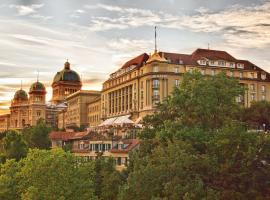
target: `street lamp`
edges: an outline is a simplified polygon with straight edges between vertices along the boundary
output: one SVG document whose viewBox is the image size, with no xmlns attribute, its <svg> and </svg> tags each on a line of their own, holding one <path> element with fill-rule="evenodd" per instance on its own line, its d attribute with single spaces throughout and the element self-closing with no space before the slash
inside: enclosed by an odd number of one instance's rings
<svg viewBox="0 0 270 200">
<path fill-rule="evenodd" d="M 267 124 L 263 123 L 263 127 L 264 133 L 266 130 L 266 125 Z"/>
</svg>

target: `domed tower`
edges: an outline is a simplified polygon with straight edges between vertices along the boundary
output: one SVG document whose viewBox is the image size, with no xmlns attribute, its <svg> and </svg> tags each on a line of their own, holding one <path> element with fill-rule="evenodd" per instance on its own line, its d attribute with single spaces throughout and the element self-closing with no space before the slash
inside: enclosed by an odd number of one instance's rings
<svg viewBox="0 0 270 200">
<path fill-rule="evenodd" d="M 33 83 L 30 88 L 29 93 L 29 103 L 32 104 L 45 104 L 46 96 L 46 90 L 45 86 L 40 82 L 38 81 L 34 83 Z"/>
<path fill-rule="evenodd" d="M 16 92 L 13 99 L 12 100 L 10 110 L 10 127 L 16 129 L 22 129 L 29 124 L 29 113 L 28 111 L 29 107 L 28 103 L 29 103 L 28 95 L 27 94 L 24 90 L 21 89 L 17 91 Z"/>
<path fill-rule="evenodd" d="M 44 119 L 45 121 L 46 115 L 46 102 L 45 104 L 46 98 L 46 89 L 44 85 L 41 82 L 37 81 L 31 85 L 29 92 L 29 123 L 31 126 L 35 126 L 36 125 L 38 120 L 40 119 Z"/>
<path fill-rule="evenodd" d="M 57 104 L 61 103 L 65 101 L 66 97 L 75 92 L 81 89 L 82 85 L 82 83 L 79 75 L 74 71 L 70 69 L 70 63 L 67 61 L 64 65 L 64 69 L 61 71 L 56 73 L 56 74 L 53 80 L 52 87 L 53 93 L 52 98 L 52 102 L 53 104 Z"/>
</svg>

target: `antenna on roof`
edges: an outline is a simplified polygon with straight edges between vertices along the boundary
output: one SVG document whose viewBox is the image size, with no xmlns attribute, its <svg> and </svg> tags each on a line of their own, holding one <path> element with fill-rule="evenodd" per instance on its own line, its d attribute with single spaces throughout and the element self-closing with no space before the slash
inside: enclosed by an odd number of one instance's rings
<svg viewBox="0 0 270 200">
<path fill-rule="evenodd" d="M 156 31 L 157 27 L 155 25 L 155 54 L 157 51 L 157 32 Z"/>
</svg>

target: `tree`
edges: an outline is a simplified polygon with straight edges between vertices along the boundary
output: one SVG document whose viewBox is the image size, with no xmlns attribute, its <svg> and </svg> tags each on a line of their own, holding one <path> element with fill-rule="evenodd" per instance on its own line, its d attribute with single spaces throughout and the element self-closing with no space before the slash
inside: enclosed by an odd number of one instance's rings
<svg viewBox="0 0 270 200">
<path fill-rule="evenodd" d="M 95 193 L 97 197 L 101 200 L 105 200 L 109 199 L 112 200 L 116 200 L 120 187 L 124 182 L 124 178 L 122 177 L 120 172 L 116 171 L 114 163 L 114 159 L 110 158 L 108 159 L 103 157 L 99 157 L 99 158 L 95 160 Z"/>
<path fill-rule="evenodd" d="M 234 100 L 239 96 L 244 94 L 245 89 L 235 79 L 227 77 L 223 72 L 215 76 L 210 76 L 208 77 L 204 76 L 199 72 L 194 72 L 192 73 L 186 73 L 183 77 L 182 84 L 174 89 L 171 96 L 165 99 L 163 103 L 159 105 L 157 111 L 154 115 L 144 118 L 145 129 L 141 135 L 141 138 L 153 138 L 158 130 L 165 126 L 166 121 L 177 121 L 177 123 L 185 127 L 193 127 L 195 126 L 206 130 L 213 130 L 222 127 L 229 120 L 239 119 L 240 105 Z M 155 126 L 155 130 L 151 128 Z"/>
<path fill-rule="evenodd" d="M 0 164 L 0 199 L 7 200 L 14 200 L 19 199 L 19 196 L 17 192 L 18 181 L 16 177 L 16 173 L 18 172 L 19 168 L 19 164 L 13 159 L 11 160 L 6 160 L 8 161 L 4 163 L 6 164 Z"/>
<path fill-rule="evenodd" d="M 121 189 L 119 199 L 188 199 L 266 199 L 270 198 L 270 153 L 270 135 L 248 132 L 240 121 L 241 106 L 235 102 L 236 97 L 243 94 L 244 90 L 236 80 L 227 77 L 223 74 L 211 77 L 205 77 L 196 72 L 185 75 L 181 86 L 175 89 L 171 96 L 158 106 L 158 110 L 155 114 L 144 119 L 145 128 L 140 135 L 142 140 L 139 150 L 132 156 L 128 170 L 129 174 L 127 182 Z"/>
<path fill-rule="evenodd" d="M 51 127 L 48 127 L 43 119 L 40 119 L 37 123 L 37 125 L 33 127 L 27 128 L 22 131 L 22 133 L 30 148 L 46 149 L 50 149 L 51 145 L 51 144 L 50 140 L 48 136 L 51 131 Z"/>
<path fill-rule="evenodd" d="M 250 128 L 261 129 L 269 129 L 270 127 L 270 102 L 266 101 L 258 101 L 256 102 L 252 102 L 251 106 L 250 107 L 245 109 L 243 113 L 243 118 L 244 122 L 246 122 Z M 266 126 L 264 127 L 263 128 L 263 123 Z"/>
<path fill-rule="evenodd" d="M 94 171 L 94 167 L 93 162 L 84 163 L 78 162 L 75 156 L 60 149 L 54 149 L 50 151 L 34 149 L 29 151 L 28 156 L 20 162 L 21 166 L 22 166 L 20 170 L 17 174 L 19 181 L 18 191 L 23 199 L 31 199 L 34 195 L 35 199 L 45 200 L 63 199 L 67 200 L 86 199 L 96 199 L 93 193 L 94 183 L 93 185 Z"/>
<path fill-rule="evenodd" d="M 3 143 L 4 153 L 7 159 L 11 159 L 13 158 L 17 160 L 17 161 L 26 156 L 28 149 L 27 145 L 22 136 L 20 133 L 14 130 L 9 130 L 8 132 L 7 130 L 6 136 L 3 140 Z"/>
</svg>

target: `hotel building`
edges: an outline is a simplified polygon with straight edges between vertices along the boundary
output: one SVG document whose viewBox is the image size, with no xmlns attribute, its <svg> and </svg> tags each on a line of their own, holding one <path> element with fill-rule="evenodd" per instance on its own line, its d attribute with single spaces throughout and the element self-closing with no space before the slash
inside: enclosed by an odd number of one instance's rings
<svg viewBox="0 0 270 200">
<path fill-rule="evenodd" d="M 214 75 L 221 72 L 225 72 L 229 76 L 237 79 L 249 89 L 243 97 L 236 98 L 238 102 L 249 107 L 252 101 L 263 100 L 270 100 L 270 74 L 247 60 L 243 60 L 237 59 L 225 51 L 221 51 L 205 49 L 197 49 L 191 54 L 184 54 L 161 52 L 156 51 L 151 56 L 145 53 L 128 61 L 118 70 L 110 75 L 109 79 L 104 82 L 101 97 L 101 111 L 102 119 L 115 118 L 125 115 L 130 115 L 133 121 L 139 121 L 145 116 L 154 112 L 157 102 L 160 102 L 171 93 L 174 87 L 180 85 L 184 73 L 196 70 L 200 71 L 203 75 Z"/>
</svg>

